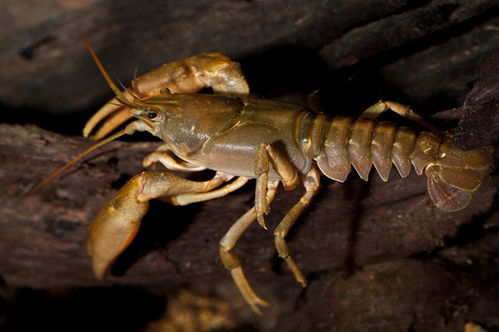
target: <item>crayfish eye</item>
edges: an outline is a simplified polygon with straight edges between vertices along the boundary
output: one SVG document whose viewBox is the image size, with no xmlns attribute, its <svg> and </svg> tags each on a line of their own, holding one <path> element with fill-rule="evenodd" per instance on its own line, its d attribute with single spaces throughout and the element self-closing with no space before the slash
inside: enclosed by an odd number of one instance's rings
<svg viewBox="0 0 499 332">
<path fill-rule="evenodd" d="M 148 111 L 146 114 L 146 116 L 150 119 L 155 119 L 157 116 L 158 115 L 156 111 Z"/>
</svg>

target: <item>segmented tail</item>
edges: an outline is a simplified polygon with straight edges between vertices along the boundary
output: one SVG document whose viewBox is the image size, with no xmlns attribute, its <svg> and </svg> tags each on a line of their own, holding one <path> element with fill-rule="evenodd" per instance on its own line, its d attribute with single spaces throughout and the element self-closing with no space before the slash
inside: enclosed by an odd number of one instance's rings
<svg viewBox="0 0 499 332">
<path fill-rule="evenodd" d="M 383 181 L 388 181 L 392 166 L 395 166 L 401 177 L 409 176 L 412 167 L 418 175 L 425 174 L 428 178 L 427 189 L 436 207 L 446 211 L 455 211 L 464 208 L 470 201 L 473 193 L 480 185 L 491 164 L 492 149 L 489 147 L 468 151 L 459 150 L 452 145 L 450 137 L 442 138 L 433 133 L 424 131 L 418 133 L 406 127 L 400 127 L 390 123 L 361 118 L 355 120 L 349 117 L 339 116 L 329 120 L 323 114 L 308 117 L 309 123 L 303 126 L 306 130 L 302 134 L 303 150 L 308 157 L 315 160 L 322 173 L 333 180 L 344 182 L 353 167 L 362 179 L 367 181 L 373 165 Z"/>
</svg>

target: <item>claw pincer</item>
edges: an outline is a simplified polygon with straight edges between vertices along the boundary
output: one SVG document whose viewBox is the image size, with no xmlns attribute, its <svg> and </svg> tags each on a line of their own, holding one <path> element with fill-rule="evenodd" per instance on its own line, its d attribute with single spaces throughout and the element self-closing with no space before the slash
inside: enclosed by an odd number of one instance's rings
<svg viewBox="0 0 499 332">
<path fill-rule="evenodd" d="M 116 258 L 124 251 L 133 240 L 139 229 L 141 220 L 148 210 L 148 200 L 144 200 L 142 196 L 144 186 L 147 176 L 143 173 L 132 178 L 100 211 L 92 223 L 89 229 L 88 251 L 92 257 L 92 262 L 93 270 L 96 276 L 101 279 L 105 277 Z"/>
<path fill-rule="evenodd" d="M 126 249 L 136 236 L 142 219 L 148 210 L 150 200 L 161 197 L 169 201 L 174 205 L 179 205 L 178 201 L 185 199 L 195 199 L 197 193 L 202 193 L 212 190 L 226 180 L 218 175 L 207 181 L 192 181 L 164 172 L 153 172 L 145 171 L 131 178 L 108 203 L 101 209 L 91 225 L 89 231 L 88 250 L 92 257 L 92 263 L 94 272 L 97 277 L 103 279 L 108 273 L 110 268 L 117 257 Z"/>
</svg>

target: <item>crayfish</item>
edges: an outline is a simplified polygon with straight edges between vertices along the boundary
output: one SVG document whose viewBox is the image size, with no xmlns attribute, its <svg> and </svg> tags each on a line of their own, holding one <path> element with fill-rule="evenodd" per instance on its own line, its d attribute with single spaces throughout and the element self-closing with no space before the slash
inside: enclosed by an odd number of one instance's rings
<svg viewBox="0 0 499 332">
<path fill-rule="evenodd" d="M 132 81 L 131 87 L 122 92 L 112 81 L 89 44 L 86 44 L 99 69 L 116 96 L 98 111 L 88 122 L 84 129 L 84 137 L 95 131 L 94 138 L 103 138 L 131 118 L 136 119 L 119 132 L 103 140 L 84 154 L 121 135 L 144 131 L 160 138 L 164 144 L 143 160 L 144 167 L 159 162 L 171 171 L 194 172 L 210 169 L 217 173 L 208 181 L 193 181 L 179 177 L 167 172 L 145 171 L 133 177 L 100 211 L 91 225 L 88 246 L 95 275 L 99 278 L 104 278 L 115 260 L 132 242 L 147 211 L 149 200 L 161 198 L 175 205 L 185 205 L 224 196 L 238 189 L 252 179 L 256 179 L 255 205 L 233 224 L 220 241 L 220 256 L 224 266 L 229 270 L 241 294 L 255 312 L 260 313 L 260 306 L 268 306 L 267 302 L 256 295 L 246 278 L 239 260 L 231 251 L 249 226 L 255 221 L 265 229 L 265 216 L 280 184 L 287 190 L 292 190 L 302 183 L 306 190 L 298 202 L 290 209 L 274 230 L 275 245 L 279 256 L 283 258 L 299 283 L 306 286 L 306 278 L 290 254 L 285 238 L 297 219 L 318 191 L 321 175 L 343 183 L 353 167 L 362 179 L 367 180 L 373 164 L 382 179 L 387 182 L 393 164 L 402 177 L 407 177 L 412 167 L 418 175 L 426 174 L 428 194 L 437 208 L 447 211 L 461 210 L 470 202 L 473 193 L 480 185 L 491 164 L 492 149 L 488 147 L 467 151 L 453 147 L 450 134 L 441 133 L 406 106 L 390 101 L 380 101 L 370 107 L 357 119 L 340 116 L 332 118 L 304 107 L 290 103 L 249 97 L 249 89 L 239 64 L 221 53 L 208 53 L 166 64 L 151 72 Z M 418 132 L 386 122 L 377 122 L 376 117 L 387 110 L 391 110 L 428 128 L 428 131 Z M 215 94 L 196 94 L 202 88 L 212 88 Z"/>
</svg>

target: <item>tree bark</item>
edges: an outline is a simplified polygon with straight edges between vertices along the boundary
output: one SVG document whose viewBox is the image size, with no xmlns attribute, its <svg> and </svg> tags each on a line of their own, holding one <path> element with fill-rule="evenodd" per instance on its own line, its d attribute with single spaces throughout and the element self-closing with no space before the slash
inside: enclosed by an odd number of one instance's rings
<svg viewBox="0 0 499 332">
<path fill-rule="evenodd" d="M 231 281 L 218 256 L 218 241 L 236 219 L 253 205 L 254 183 L 226 197 L 185 207 L 173 207 L 159 201 L 153 202 L 135 241 L 117 262 L 109 281 L 98 281 L 93 277 L 85 247 L 88 226 L 98 211 L 130 177 L 142 171 L 141 159 L 158 146 L 157 142 L 111 142 L 33 195 L 25 194 L 36 183 L 92 144 L 79 137 L 84 123 L 112 95 L 78 37 L 78 29 L 91 43 L 115 82 L 130 83 L 136 67 L 138 76 L 164 63 L 204 52 L 222 52 L 240 62 L 254 96 L 302 103 L 312 91 L 318 91 L 324 112 L 331 116 L 342 114 L 354 117 L 379 100 L 394 100 L 410 106 L 441 129 L 455 128 L 455 145 L 464 149 L 497 143 L 499 132 L 498 82 L 499 6 L 496 0 L 370 0 L 300 1 L 278 0 L 255 1 L 165 0 L 142 2 L 131 0 L 84 1 L 36 0 L 4 0 L 0 18 L 0 123 L 0 141 L 0 273 L 7 286 L 50 289 L 33 297 L 47 296 L 55 308 L 52 314 L 40 313 L 40 302 L 30 301 L 17 294 L 12 302 L 18 307 L 18 326 L 29 320 L 52 331 L 55 321 L 66 329 L 76 321 L 115 330 L 137 327 L 137 314 L 152 320 L 158 300 L 134 295 L 135 287 L 89 289 L 86 301 L 72 293 L 76 307 L 46 295 L 56 288 L 121 284 L 165 288 L 187 282 L 192 286 L 207 285 L 214 289 L 229 290 L 231 307 L 247 308 Z M 417 321 L 426 321 L 424 311 L 433 313 L 427 323 L 437 330 L 455 330 L 471 320 L 491 328 L 499 326 L 492 311 L 498 295 L 494 279 L 497 230 L 497 171 L 486 181 L 466 210 L 446 214 L 433 207 L 426 191 L 425 178 L 414 175 L 402 180 L 394 170 L 388 183 L 383 183 L 373 171 L 367 183 L 352 174 L 344 185 L 323 178 L 321 191 L 287 237 L 291 252 L 311 283 L 303 292 L 275 252 L 272 229 L 304 191 L 279 192 L 267 217 L 268 232 L 253 224 L 234 249 L 256 291 L 273 305 L 261 319 L 243 319 L 239 322 L 257 321 L 268 330 L 326 330 L 364 331 L 367 323 L 375 330 L 401 329 L 402 325 L 419 332 Z M 473 240 L 481 258 L 472 257 L 467 250 L 456 256 L 446 239 L 456 247 Z M 377 262 L 384 263 L 355 270 L 351 277 L 330 272 Z M 436 292 L 444 285 L 450 285 L 437 301 L 417 296 Z M 466 284 L 461 281 L 470 270 L 484 276 Z M 6 320 L 2 313 L 4 294 L 0 278 L 0 330 Z M 458 259 L 446 267 L 453 277 L 433 265 Z M 401 263 L 393 259 L 430 251 Z M 485 246 L 477 234 L 489 234 L 489 246 Z M 408 310 L 401 309 L 398 299 L 408 299 Z M 377 290 L 387 276 L 386 292 Z M 412 261 L 431 264 L 420 269 Z M 424 290 L 426 278 L 436 281 Z M 389 307 L 384 306 L 387 299 L 397 299 Z M 399 121 L 397 117 L 383 115 L 383 119 Z M 392 313 L 404 314 L 402 323 Z M 450 288 L 460 284 L 462 292 Z M 435 305 L 421 309 L 428 301 Z M 453 321 L 448 327 L 438 324 Z M 378 274 L 381 281 L 370 280 Z M 446 250 L 432 250 L 445 245 Z"/>
<path fill-rule="evenodd" d="M 85 250 L 88 225 L 99 209 L 127 179 L 141 170 L 141 158 L 156 147 L 158 143 L 114 142 L 32 195 L 25 195 L 29 188 L 88 146 L 89 142 L 82 139 L 57 135 L 32 126 L 0 125 L 0 170 L 2 186 L 2 205 L 0 211 L 0 264 L 3 277 L 11 286 L 51 287 L 100 285 L 91 272 L 90 259 Z M 453 236 L 460 226 L 478 217 L 487 219 L 497 185 L 497 178 L 491 178 L 477 194 L 468 208 L 455 213 L 446 213 L 434 208 L 425 191 L 425 178 L 414 175 L 402 180 L 394 170 L 388 183 L 383 183 L 373 171 L 369 182 L 363 182 L 353 173 L 344 185 L 324 180 L 321 192 L 287 238 L 291 251 L 305 273 L 337 269 L 404 257 L 442 245 L 445 238 Z M 253 185 L 248 185 L 245 189 L 220 199 L 183 207 L 175 207 L 159 202 L 153 205 L 136 240 L 116 263 L 114 282 L 158 285 L 189 280 L 213 280 L 228 275 L 219 261 L 217 243 L 233 222 L 253 204 Z M 279 268 L 285 265 L 276 259 L 271 231 L 266 231 L 255 225 L 242 238 L 235 250 L 251 278 L 269 277 L 276 274 L 274 260 Z M 298 198 L 302 189 L 278 194 L 267 219 L 270 230 Z"/>
</svg>

